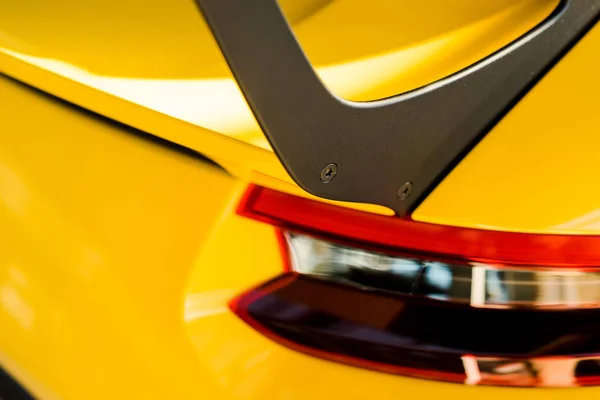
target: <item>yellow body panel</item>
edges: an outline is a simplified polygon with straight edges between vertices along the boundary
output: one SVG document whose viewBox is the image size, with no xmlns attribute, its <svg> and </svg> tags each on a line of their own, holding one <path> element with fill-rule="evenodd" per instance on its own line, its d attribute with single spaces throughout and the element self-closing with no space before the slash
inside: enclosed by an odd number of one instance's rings
<svg viewBox="0 0 600 400">
<path fill-rule="evenodd" d="M 278 345 L 246 325 L 226 307 L 232 296 L 282 272 L 283 264 L 273 227 L 237 216 L 234 210 L 249 181 L 306 196 L 291 180 L 266 143 L 192 1 L 0 0 L 0 72 L 118 121 L 210 156 L 229 172 L 150 136 L 78 109 L 0 75 L 0 364 L 40 399 L 263 399 L 380 398 L 523 399 L 598 398 L 600 388 L 554 390 L 472 387 L 406 378 L 350 367 L 306 356 Z M 597 28 L 482 142 L 415 213 L 414 218 L 425 221 L 517 231 L 599 233 L 600 227 L 593 224 L 595 205 L 594 126 L 599 126 L 593 102 L 600 85 L 595 74 L 600 34 Z M 414 19 L 425 2 L 411 2 L 410 12 L 402 14 L 399 0 L 378 0 L 369 5 L 386 10 L 381 20 L 360 1 L 308 0 L 303 3 L 288 1 L 282 3 L 304 48 L 329 88 L 342 97 L 367 100 L 414 88 L 443 76 L 487 55 L 540 21 L 558 2 L 554 0 L 431 1 L 438 13 L 429 25 Z M 374 36 L 341 43 L 334 35 L 349 32 L 357 20 L 369 31 L 379 22 L 386 35 L 399 28 L 416 34 L 404 42 L 390 34 L 373 46 Z M 375 212 L 390 212 L 378 206 L 350 205 Z M 332 42 L 320 40 L 330 27 Z"/>
<path fill-rule="evenodd" d="M 600 26 L 597 26 L 523 99 L 443 181 L 413 214 L 414 219 L 442 224 L 523 232 L 581 234 L 600 234 L 600 187 L 598 183 L 598 149 L 600 145 L 600 114 L 599 110 L 600 76 L 598 67 L 600 60 Z"/>
<path fill-rule="evenodd" d="M 59 102 L 5 78 L 0 78 L 0 117 L 9 134 L 0 135 L 0 327 L 0 364 L 40 399 L 276 399 L 303 400 L 307 398 L 394 399 L 399 397 L 481 399 L 558 399 L 571 394 L 579 399 L 598 398 L 600 389 L 543 390 L 472 387 L 406 378 L 359 369 L 309 357 L 278 345 L 246 325 L 226 307 L 232 296 L 279 273 L 283 267 L 273 227 L 237 216 L 233 211 L 246 184 L 208 163 Z"/>
<path fill-rule="evenodd" d="M 88 0 L 0 0 L 0 71 L 47 92 L 118 121 L 191 148 L 217 160 L 233 171 L 257 175 L 266 186 L 302 195 L 271 150 L 242 96 L 216 44 L 192 0 L 154 1 Z M 460 1 L 430 0 L 426 3 L 391 0 L 373 0 L 366 9 L 362 0 L 315 0 L 305 1 L 283 0 L 283 9 L 301 43 L 326 85 L 339 96 L 362 100 L 388 96 L 415 88 L 457 71 L 497 50 L 540 22 L 557 6 L 559 0 L 516 0 Z M 391 214 L 384 206 L 344 205 L 379 213 Z"/>
</svg>

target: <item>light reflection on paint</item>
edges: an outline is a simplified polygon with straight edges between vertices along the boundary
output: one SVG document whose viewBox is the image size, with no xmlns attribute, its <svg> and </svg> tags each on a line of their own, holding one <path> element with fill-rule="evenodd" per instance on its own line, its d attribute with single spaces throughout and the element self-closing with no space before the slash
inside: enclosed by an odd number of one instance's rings
<svg viewBox="0 0 600 400">
<path fill-rule="evenodd" d="M 588 213 L 552 227 L 553 229 L 562 230 L 589 230 L 591 231 L 600 230 L 600 209 L 596 209 Z"/>
<path fill-rule="evenodd" d="M 29 196 L 26 186 L 18 175 L 7 165 L 3 163 L 0 163 L 0 202 L 3 203 L 14 213 L 21 216 L 25 213 Z"/>
<path fill-rule="evenodd" d="M 258 125 L 238 86 L 232 78 L 186 79 L 152 79 L 106 76 L 98 75 L 72 64 L 60 60 L 29 55 L 5 48 L 0 47 L 0 51 L 13 57 L 75 81 L 169 116 L 245 141 L 259 147 L 271 149 Z M 451 44 L 449 38 L 439 38 L 415 47 L 404 49 L 370 58 L 317 68 L 317 73 L 331 91 L 345 99 L 355 99 L 371 88 L 380 85 L 414 68 L 437 52 Z"/>
<path fill-rule="evenodd" d="M 187 322 L 222 313 L 228 312 L 228 307 L 227 305 L 230 299 L 234 297 L 236 291 L 225 289 L 221 289 L 211 291 L 195 293 L 188 295 L 185 302 L 184 318 Z"/>
<path fill-rule="evenodd" d="M 28 283 L 24 274 L 17 267 L 9 267 L 5 268 L 7 274 L 5 281 L 0 281 L 0 308 L 6 312 L 21 326 L 23 330 L 29 330 L 33 327 L 34 319 L 34 311 L 25 299 L 23 295 L 23 289 L 28 289 Z"/>
</svg>

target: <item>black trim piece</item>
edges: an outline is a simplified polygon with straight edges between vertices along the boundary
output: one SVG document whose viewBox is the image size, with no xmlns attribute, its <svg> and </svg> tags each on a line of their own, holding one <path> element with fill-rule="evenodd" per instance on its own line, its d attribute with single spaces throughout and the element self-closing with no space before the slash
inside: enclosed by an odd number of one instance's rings
<svg viewBox="0 0 600 400">
<path fill-rule="evenodd" d="M 61 105 L 69 108 L 76 112 L 84 115 L 88 118 L 92 118 L 103 124 L 107 124 L 114 128 L 135 136 L 139 138 L 183 155 L 213 166 L 229 174 L 225 169 L 213 160 L 194 150 L 150 133 L 143 131 L 121 122 L 110 118 L 63 99 L 10 76 L 0 72 L 0 79 L 5 79 L 48 99 Z"/>
<path fill-rule="evenodd" d="M 293 34 L 275 0 L 196 0 L 215 36 L 235 77 L 272 147 L 293 179 L 303 188 L 314 195 L 331 199 L 384 205 L 403 215 L 414 209 L 424 197 L 439 181 L 522 97 L 596 22 L 600 15 L 600 0 L 564 0 L 551 16 L 521 38 L 487 58 L 460 72 L 417 90 L 386 99 L 362 103 L 343 100 L 330 93 L 320 81 Z M 320 178 L 321 169 L 334 162 L 339 168 L 335 179 L 324 185 Z M 403 201 L 397 191 L 406 182 L 412 182 L 412 192 Z"/>
<path fill-rule="evenodd" d="M 232 304 L 233 310 L 250 325 L 272 339 L 290 348 L 318 357 L 348 364 L 402 375 L 454 382 L 468 382 L 473 377 L 465 363 L 471 360 L 479 365 L 478 370 L 487 372 L 488 377 L 479 377 L 477 384 L 501 384 L 515 386 L 572 386 L 600 384 L 600 325 L 596 322 L 600 314 L 600 310 L 541 311 L 524 309 L 502 310 L 480 309 L 462 305 L 392 295 L 379 291 L 368 291 L 288 273 L 244 294 Z M 510 377 L 517 363 L 528 369 Z M 526 381 L 518 381 L 519 375 L 534 379 Z M 560 367 L 563 360 L 572 370 Z M 571 379 L 566 384 L 556 376 Z"/>
<path fill-rule="evenodd" d="M 247 313 L 255 320 L 286 337 L 298 343 L 313 335 L 330 337 L 332 347 L 336 342 L 336 337 L 353 342 L 356 347 L 361 343 L 374 346 L 383 344 L 380 340 L 395 348 L 426 353 L 437 352 L 445 354 L 466 354 L 491 357 L 510 356 L 531 357 L 600 354 L 600 309 L 572 310 L 494 309 L 482 309 L 463 304 L 443 302 L 400 295 L 393 295 L 379 290 L 360 290 L 346 285 L 325 281 L 307 276 L 288 273 L 258 289 L 261 297 L 254 296 Z M 376 357 L 375 353 L 363 349 L 359 358 Z M 352 353 L 362 351 L 350 345 L 344 352 Z M 393 356 L 384 352 L 381 357 Z"/>
<path fill-rule="evenodd" d="M 4 370 L 0 366 L 0 400 L 34 400 L 34 397 L 28 393 L 26 389 L 21 385 Z"/>
</svg>

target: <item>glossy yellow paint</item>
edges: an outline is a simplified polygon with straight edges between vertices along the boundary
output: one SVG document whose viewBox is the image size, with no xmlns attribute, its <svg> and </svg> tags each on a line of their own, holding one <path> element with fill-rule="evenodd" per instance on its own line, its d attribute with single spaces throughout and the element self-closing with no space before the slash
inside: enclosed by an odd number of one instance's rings
<svg viewBox="0 0 600 400">
<path fill-rule="evenodd" d="M 0 117 L 4 124 L 0 141 L 0 335 L 0 363 L 40 399 L 283 399 L 292 400 L 341 398 L 348 399 L 396 399 L 399 395 L 414 398 L 549 400 L 571 395 L 580 399 L 597 398 L 600 389 L 539 390 L 473 387 L 412 379 L 373 372 L 316 359 L 279 346 L 247 326 L 225 306 L 234 295 L 280 272 L 283 268 L 273 227 L 237 216 L 234 211 L 246 183 L 201 160 L 77 110 L 5 78 L 0 78 Z"/>
<path fill-rule="evenodd" d="M 596 184 L 598 177 L 598 159 L 600 116 L 599 111 L 600 75 L 597 70 L 600 59 L 600 26 L 596 26 L 483 140 L 450 174 L 414 213 L 413 219 L 451 225 L 524 232 L 580 234 L 600 234 L 600 185 Z"/>
<path fill-rule="evenodd" d="M 286 191 L 300 193 L 269 147 L 232 77 L 216 44 L 192 0 L 104 0 L 0 0 L 0 72 L 113 119 L 196 150 L 227 165 L 230 170 L 258 176 L 265 185 Z M 372 0 L 366 8 L 363 0 L 281 0 L 282 7 L 303 47 L 326 85 L 339 96 L 359 100 L 383 97 L 421 86 L 461 69 L 510 42 L 545 18 L 557 4 L 559 0 L 461 0 L 450 2 L 443 0 L 414 1 Z M 390 210 L 377 206 L 353 205 L 360 209 L 389 214 Z"/>
<path fill-rule="evenodd" d="M 234 295 L 281 272 L 282 264 L 273 228 L 235 215 L 235 207 L 249 181 L 308 197 L 296 187 L 268 147 L 191 1 L 0 0 L 0 71 L 91 110 L 211 156 L 235 176 L 144 135 L 76 109 L 4 77 L 0 78 L 0 363 L 40 399 L 272 399 L 341 398 L 350 399 L 410 397 L 464 399 L 556 399 L 571 395 L 583 400 L 599 397 L 600 388 L 557 390 L 472 387 L 411 379 L 373 372 L 316 359 L 284 348 L 250 328 L 228 310 L 227 303 Z M 415 213 L 416 220 L 517 231 L 599 233 L 595 184 L 594 127 L 599 125 L 593 94 L 600 91 L 596 70 L 600 32 L 597 28 L 481 143 Z M 398 13 L 401 1 L 375 0 L 369 5 L 386 9 L 382 19 L 361 1 L 285 0 L 283 6 L 306 50 L 327 85 L 338 95 L 355 99 L 372 99 L 419 86 L 484 56 L 540 20 L 558 3 L 554 0 L 431 1 L 428 6 L 449 21 L 449 25 L 415 23 L 426 2 L 411 2 L 409 14 Z M 342 43 L 334 35 L 350 34 L 360 21 L 368 32 L 379 20 L 385 34 L 401 28 L 414 33 L 412 37 L 385 35 L 380 42 L 367 35 Z M 355 74 L 372 76 L 375 80 L 354 80 Z M 371 211 L 386 212 L 383 208 L 354 205 Z M 325 31 L 333 41 L 321 40 Z"/>
<path fill-rule="evenodd" d="M 213 227 L 230 205 L 230 199 L 240 188 L 238 182 L 219 169 L 151 142 L 50 100 L 3 77 L 0 81 L 0 118 L 3 122 L 0 140 L 0 330 L 0 364 L 4 365 L 42 399 L 147 398 L 198 398 L 207 393 L 220 394 L 218 383 L 209 380 L 197 386 L 199 370 L 189 342 L 183 337 L 182 300 L 187 278 Z"/>
<path fill-rule="evenodd" d="M 462 0 L 431 0 L 423 1 L 401 0 L 372 0 L 366 6 L 364 0 L 335 0 L 312 15 L 294 25 L 294 32 L 312 64 L 316 66 L 321 79 L 330 90 L 339 96 L 354 100 L 372 100 L 396 95 L 425 85 L 463 69 L 508 44 L 532 28 L 549 15 L 560 2 L 553 0 L 488 0 L 484 1 Z"/>
</svg>

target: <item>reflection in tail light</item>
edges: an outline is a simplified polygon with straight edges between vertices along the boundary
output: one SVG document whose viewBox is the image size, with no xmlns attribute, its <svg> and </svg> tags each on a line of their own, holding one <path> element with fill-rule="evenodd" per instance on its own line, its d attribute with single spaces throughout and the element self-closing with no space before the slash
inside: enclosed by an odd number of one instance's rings
<svg viewBox="0 0 600 400">
<path fill-rule="evenodd" d="M 299 233 L 283 231 L 284 237 L 289 249 L 292 270 L 305 275 L 355 286 L 359 289 L 385 291 L 391 294 L 400 294 L 469 304 L 474 307 L 489 308 L 510 308 L 519 307 L 542 308 L 592 308 L 600 306 L 600 272 L 580 271 L 571 269 L 519 267 L 498 267 L 481 263 L 446 262 L 429 257 L 414 257 L 398 254 L 389 254 L 340 244 Z"/>
<path fill-rule="evenodd" d="M 593 260 L 600 260 L 600 236 L 531 235 L 446 227 L 351 210 L 252 186 L 241 205 L 238 213 L 277 226 L 282 239 L 284 263 L 289 270 L 271 281 L 240 296 L 232 302 L 232 308 L 247 322 L 271 338 L 299 351 L 331 360 L 402 375 L 471 384 L 523 386 L 571 386 L 600 384 L 600 277 L 600 269 L 595 268 Z"/>
</svg>

